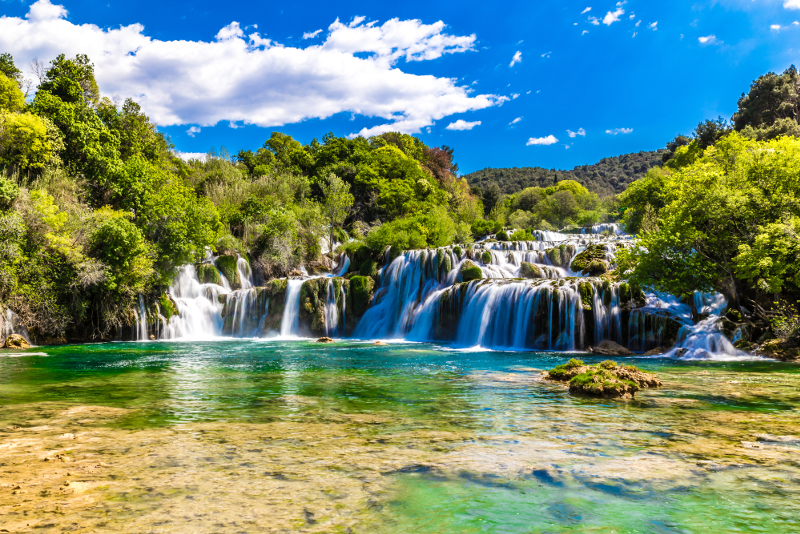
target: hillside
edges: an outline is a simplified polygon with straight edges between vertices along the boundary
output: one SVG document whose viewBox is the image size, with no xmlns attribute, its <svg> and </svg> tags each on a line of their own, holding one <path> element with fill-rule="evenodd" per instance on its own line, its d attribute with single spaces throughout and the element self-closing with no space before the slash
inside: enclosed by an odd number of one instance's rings
<svg viewBox="0 0 800 534">
<path fill-rule="evenodd" d="M 569 179 L 576 180 L 592 191 L 603 197 L 619 193 L 625 190 L 629 184 L 642 176 L 652 167 L 661 165 L 663 149 L 658 151 L 640 152 L 605 158 L 592 165 L 577 166 L 571 172 L 538 167 L 508 168 L 488 168 L 464 175 L 470 185 L 484 188 L 492 182 L 497 182 L 503 193 L 510 194 L 532 186 L 547 187 L 558 181 Z"/>
</svg>

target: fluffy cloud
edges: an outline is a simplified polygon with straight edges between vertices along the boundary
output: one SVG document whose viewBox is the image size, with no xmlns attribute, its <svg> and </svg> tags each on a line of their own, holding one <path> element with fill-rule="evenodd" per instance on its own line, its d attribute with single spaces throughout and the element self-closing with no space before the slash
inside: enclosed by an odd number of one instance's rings
<svg viewBox="0 0 800 534">
<path fill-rule="evenodd" d="M 550 145 L 554 144 L 558 142 L 557 138 L 551 134 L 545 137 L 537 138 L 529 138 L 525 146 L 538 145 Z"/>
<path fill-rule="evenodd" d="M 592 16 L 588 17 L 588 23 L 589 21 L 592 25 L 596 25 L 596 26 L 600 24 L 600 21 L 595 17 Z"/>
<path fill-rule="evenodd" d="M 306 40 L 307 39 L 311 39 L 316 37 L 323 31 L 322 29 L 318 29 L 318 30 L 312 32 L 308 32 L 304 33 L 302 39 Z"/>
<path fill-rule="evenodd" d="M 581 13 L 582 14 L 584 14 L 589 12 L 593 9 L 590 7 L 588 7 L 584 9 Z"/>
<path fill-rule="evenodd" d="M 582 128 L 578 128 L 580 129 L 576 132 L 570 130 L 566 130 L 570 138 L 574 138 L 577 136 L 581 136 L 585 137 L 586 133 L 584 129 Z"/>
<path fill-rule="evenodd" d="M 196 126 L 192 126 L 185 132 L 191 137 L 195 137 L 195 135 L 201 131 L 201 128 Z"/>
<path fill-rule="evenodd" d="M 185 161 L 188 161 L 192 159 L 196 159 L 202 161 L 206 160 L 207 154 L 205 153 L 183 152 L 177 151 L 175 153 L 177 156 Z"/>
<path fill-rule="evenodd" d="M 504 102 L 507 97 L 490 94 L 473 95 L 453 79 L 405 73 L 397 65 L 399 61 L 422 61 L 474 50 L 476 35 L 460 36 L 445 34 L 445 23 L 424 24 L 418 20 L 389 20 L 380 25 L 358 17 L 347 25 L 336 19 L 323 43 L 303 48 L 279 45 L 254 32 L 247 35 L 236 21 L 220 30 L 214 41 L 163 41 L 146 36 L 140 23 L 107 30 L 92 24 L 74 24 L 65 19 L 67 10 L 46 0 L 36 0 L 25 18 L 0 17 L 0 50 L 12 53 L 18 65 L 28 64 L 35 56 L 47 62 L 63 51 L 68 57 L 84 52 L 95 62 L 98 83 L 103 94 L 135 98 L 154 121 L 163 126 L 186 124 L 209 126 L 222 121 L 273 127 L 314 118 L 323 119 L 342 112 L 384 119 L 384 123 L 358 132 L 366 136 L 394 130 L 413 134 L 449 115 L 487 108 Z"/>
<path fill-rule="evenodd" d="M 448 130 L 457 130 L 455 131 L 471 130 L 475 127 L 481 125 L 481 121 L 468 122 L 460 119 L 450 124 L 445 128 Z"/>
<path fill-rule="evenodd" d="M 783 5 L 785 9 L 796 9 L 800 10 L 800 0 L 786 0 Z"/>
<path fill-rule="evenodd" d="M 628 134 L 633 132 L 633 128 L 616 128 L 614 129 L 606 130 L 605 133 L 608 134 L 616 136 L 616 135 L 621 134 Z"/>
<path fill-rule="evenodd" d="M 655 31 L 657 30 L 657 27 L 658 21 L 657 21 L 648 25 L 648 28 Z"/>
<path fill-rule="evenodd" d="M 610 26 L 613 23 L 620 20 L 620 17 L 626 12 L 620 6 L 616 11 L 612 12 L 607 12 L 602 21 L 605 24 Z"/>
<path fill-rule="evenodd" d="M 516 124 L 521 121 L 523 117 L 518 117 L 516 118 L 508 124 L 511 125 L 512 125 Z"/>
<path fill-rule="evenodd" d="M 774 24 L 770 26 L 770 29 L 773 31 L 779 31 L 781 28 L 781 26 L 777 24 Z"/>
<path fill-rule="evenodd" d="M 699 43 L 704 45 L 717 44 L 721 43 L 721 41 L 718 41 L 715 35 L 712 34 L 707 36 L 702 36 L 698 38 Z"/>
<path fill-rule="evenodd" d="M 516 63 L 520 63 L 521 61 L 521 52 L 517 51 L 514 55 L 509 65 L 509 67 L 513 67 Z"/>
<path fill-rule="evenodd" d="M 590 32 L 588 30 L 584 30 L 581 35 L 585 35 L 586 34 Z"/>
</svg>

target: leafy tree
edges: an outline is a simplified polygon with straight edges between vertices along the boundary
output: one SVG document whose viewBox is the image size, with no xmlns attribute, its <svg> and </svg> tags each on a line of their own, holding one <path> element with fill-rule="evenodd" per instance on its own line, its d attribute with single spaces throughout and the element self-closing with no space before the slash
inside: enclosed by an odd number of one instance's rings
<svg viewBox="0 0 800 534">
<path fill-rule="evenodd" d="M 45 74 L 45 78 L 39 87 L 39 91 L 45 91 L 59 98 L 66 103 L 73 103 L 84 102 L 94 106 L 99 100 L 99 91 L 94 74 L 94 66 L 85 54 L 79 54 L 73 59 L 67 59 L 64 54 L 60 54 L 51 63 L 50 67 Z"/>
<path fill-rule="evenodd" d="M 126 99 L 121 108 L 117 109 L 113 102 L 104 97 L 97 106 L 97 114 L 103 122 L 119 139 L 119 157 L 124 161 L 136 156 L 144 158 L 153 164 L 161 158 L 166 159 L 169 151 L 172 147 L 163 134 L 157 131 L 156 127 L 142 111 L 140 105 L 130 99 Z"/>
<path fill-rule="evenodd" d="M 341 229 L 351 209 L 354 202 L 354 198 L 350 191 L 350 186 L 334 174 L 330 174 L 326 182 L 321 184 L 323 203 L 323 213 L 329 226 L 329 250 L 333 251 L 337 230 Z"/>
<path fill-rule="evenodd" d="M 800 79 L 796 68 L 792 65 L 780 75 L 770 72 L 760 77 L 752 83 L 749 92 L 742 95 L 738 101 L 738 110 L 733 117 L 734 130 L 740 131 L 749 126 L 756 130 L 771 126 L 781 119 L 791 119 L 796 123 L 800 123 Z"/>
<path fill-rule="evenodd" d="M 544 190 L 539 187 L 531 187 L 524 189 L 516 195 L 514 206 L 517 210 L 530 211 L 534 209 L 545 197 Z"/>
<path fill-rule="evenodd" d="M 731 131 L 731 127 L 724 118 L 718 116 L 718 120 L 706 120 L 700 122 L 693 132 L 693 136 L 699 147 L 702 150 L 714 145 L 722 137 Z"/>
<path fill-rule="evenodd" d="M 426 212 L 399 218 L 382 225 L 368 234 L 366 238 L 366 244 L 376 253 L 384 250 L 388 245 L 395 251 L 445 246 L 451 244 L 456 233 L 456 226 L 443 207 L 432 207 Z"/>
<path fill-rule="evenodd" d="M 662 153 L 662 161 L 665 163 L 673 158 L 679 148 L 689 144 L 692 140 L 682 135 L 678 135 L 671 141 L 667 143 L 666 147 L 666 151 Z"/>
<path fill-rule="evenodd" d="M 483 190 L 483 202 L 485 213 L 489 214 L 500 201 L 502 197 L 502 193 L 499 186 L 496 182 L 492 182 Z"/>
<path fill-rule="evenodd" d="M 145 292 L 154 273 L 152 264 L 151 247 L 138 227 L 131 221 L 132 215 L 126 212 L 103 208 L 94 213 L 96 224 L 89 239 L 89 250 L 92 255 L 102 261 L 108 268 L 105 284 L 106 288 L 123 297 L 132 298 L 138 293 Z"/>
<path fill-rule="evenodd" d="M 17 83 L 12 79 L 0 72 L 0 112 L 4 111 L 9 112 L 18 112 L 22 110 L 25 104 L 24 96 L 19 88 Z"/>
<path fill-rule="evenodd" d="M 17 83 L 18 87 L 22 89 L 22 73 L 15 65 L 12 55 L 8 53 L 0 53 L 0 73 L 6 77 Z"/>
<path fill-rule="evenodd" d="M 619 196 L 619 205 L 624 211 L 623 222 L 628 233 L 637 234 L 644 230 L 643 223 L 645 216 L 649 213 L 650 221 L 648 226 L 652 227 L 653 210 L 656 214 L 666 206 L 666 185 L 668 173 L 658 169 L 651 169 L 644 177 L 631 184 L 627 190 Z"/>
<path fill-rule="evenodd" d="M 15 168 L 23 171 L 40 169 L 51 160 L 53 146 L 50 140 L 46 123 L 39 117 L 30 113 L 7 113 L 0 110 L 0 168 Z"/>
</svg>

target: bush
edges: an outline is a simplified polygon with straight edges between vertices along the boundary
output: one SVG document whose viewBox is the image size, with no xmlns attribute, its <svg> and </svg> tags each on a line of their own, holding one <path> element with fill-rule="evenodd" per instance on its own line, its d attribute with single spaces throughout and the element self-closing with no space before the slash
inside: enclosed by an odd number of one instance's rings
<svg viewBox="0 0 800 534">
<path fill-rule="evenodd" d="M 452 244 L 456 233 L 456 226 L 443 207 L 436 207 L 425 213 L 400 218 L 384 224 L 369 233 L 366 237 L 365 242 L 374 252 L 379 253 L 389 246 L 394 250 L 405 250 L 427 248 L 437 248 Z"/>
<path fill-rule="evenodd" d="M 471 226 L 471 232 L 474 237 L 479 238 L 487 235 L 496 233 L 502 230 L 503 226 L 502 222 L 497 221 L 480 219 L 473 222 Z"/>
<path fill-rule="evenodd" d="M 508 235 L 505 231 L 501 231 L 496 234 L 496 239 L 499 241 L 509 241 L 509 237 Z"/>
</svg>

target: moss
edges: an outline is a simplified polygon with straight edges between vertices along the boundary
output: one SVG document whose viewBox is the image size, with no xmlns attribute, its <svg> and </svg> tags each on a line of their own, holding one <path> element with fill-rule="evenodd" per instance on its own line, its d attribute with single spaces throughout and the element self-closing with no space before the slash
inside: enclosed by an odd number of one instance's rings
<svg viewBox="0 0 800 534">
<path fill-rule="evenodd" d="M 480 258 L 482 263 L 486 265 L 488 265 L 492 263 L 492 256 L 490 251 L 486 250 L 485 249 L 482 253 Z"/>
<path fill-rule="evenodd" d="M 589 245 L 585 250 L 575 256 L 571 264 L 572 271 L 581 272 L 590 276 L 599 276 L 609 271 L 609 264 L 606 258 L 606 252 L 603 245 Z"/>
<path fill-rule="evenodd" d="M 462 251 L 461 247 L 457 246 L 454 246 L 453 248 L 453 252 L 457 258 L 460 258 Z"/>
<path fill-rule="evenodd" d="M 591 368 L 591 369 L 574 377 L 570 381 L 570 392 L 606 397 L 619 397 L 632 396 L 641 389 L 635 382 L 628 380 L 618 378 L 614 373 L 607 369 L 601 368 Z"/>
<path fill-rule="evenodd" d="M 221 279 L 220 274 L 215 265 L 211 264 L 201 264 L 196 267 L 198 279 L 202 284 L 214 284 L 221 285 Z"/>
<path fill-rule="evenodd" d="M 508 235 L 505 231 L 501 231 L 496 234 L 496 239 L 499 241 L 508 241 L 509 237 Z"/>
<path fill-rule="evenodd" d="M 617 362 L 610 360 L 606 360 L 598 364 L 599 367 L 605 369 L 613 369 L 617 367 Z"/>
<path fill-rule="evenodd" d="M 175 304 L 172 300 L 170 296 L 166 294 L 162 294 L 159 299 L 160 306 L 161 310 L 161 315 L 165 317 L 168 321 L 172 316 L 175 316 L 179 313 Z"/>
<path fill-rule="evenodd" d="M 241 284 L 238 273 L 237 264 L 237 257 L 230 255 L 219 255 L 215 261 L 217 267 L 225 277 L 233 290 L 239 289 L 241 288 Z"/>
<path fill-rule="evenodd" d="M 461 263 L 460 273 L 463 281 L 466 282 L 474 280 L 478 280 L 483 279 L 483 275 L 481 269 L 471 261 L 467 260 Z"/>
<path fill-rule="evenodd" d="M 377 277 L 378 273 L 378 265 L 373 259 L 368 259 L 362 263 L 358 271 L 359 276 L 364 276 Z"/>
<path fill-rule="evenodd" d="M 585 366 L 582 360 L 572 358 L 566 364 L 562 364 L 557 366 L 549 372 L 549 378 L 554 380 L 567 381 L 577 374 L 578 370 Z"/>
<path fill-rule="evenodd" d="M 452 270 L 452 262 L 451 258 L 449 254 L 446 254 L 443 261 L 442 275 L 444 276 Z"/>
<path fill-rule="evenodd" d="M 528 279 L 540 279 L 545 277 L 540 267 L 534 264 L 527 262 L 522 262 L 520 266 L 519 275 L 520 277 Z"/>
<path fill-rule="evenodd" d="M 586 311 L 590 311 L 593 309 L 594 287 L 591 283 L 587 282 L 580 282 L 578 285 L 578 289 L 581 296 L 582 308 Z"/>
<path fill-rule="evenodd" d="M 552 264 L 557 265 L 561 265 L 563 260 L 560 246 L 547 250 L 547 254 Z"/>
<path fill-rule="evenodd" d="M 360 276 L 353 276 L 350 280 L 350 288 L 353 312 L 358 317 L 362 316 L 369 306 L 373 293 L 375 285 L 375 281 L 370 277 Z"/>
</svg>

